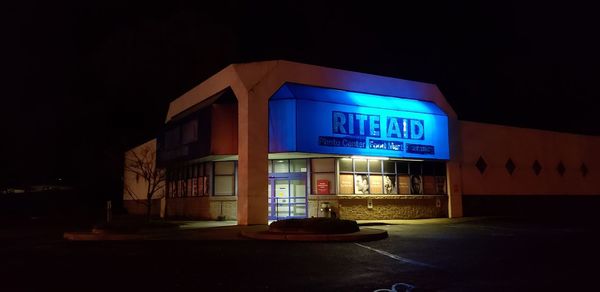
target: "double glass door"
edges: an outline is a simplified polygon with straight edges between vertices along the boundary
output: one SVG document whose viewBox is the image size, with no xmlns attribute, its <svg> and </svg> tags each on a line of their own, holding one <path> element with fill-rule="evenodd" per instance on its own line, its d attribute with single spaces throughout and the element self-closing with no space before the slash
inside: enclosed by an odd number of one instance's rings
<svg viewBox="0 0 600 292">
<path fill-rule="evenodd" d="M 276 220 L 287 218 L 303 218 L 307 217 L 307 199 L 306 176 L 305 174 L 292 175 L 276 177 L 270 177 L 269 180 L 268 192 L 269 196 L 269 206 L 268 204 L 269 219 Z"/>
</svg>

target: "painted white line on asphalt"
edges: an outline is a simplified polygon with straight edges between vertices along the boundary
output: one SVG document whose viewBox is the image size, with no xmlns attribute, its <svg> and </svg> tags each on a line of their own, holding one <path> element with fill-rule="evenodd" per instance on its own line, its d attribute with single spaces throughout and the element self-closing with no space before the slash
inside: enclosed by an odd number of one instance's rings
<svg viewBox="0 0 600 292">
<path fill-rule="evenodd" d="M 359 246 L 370 250 L 386 256 L 396 260 L 399 261 L 415 265 L 420 266 L 437 269 L 437 267 L 432 265 L 413 260 L 389 253 L 385 251 L 373 248 L 362 244 L 356 243 L 355 244 Z"/>
</svg>

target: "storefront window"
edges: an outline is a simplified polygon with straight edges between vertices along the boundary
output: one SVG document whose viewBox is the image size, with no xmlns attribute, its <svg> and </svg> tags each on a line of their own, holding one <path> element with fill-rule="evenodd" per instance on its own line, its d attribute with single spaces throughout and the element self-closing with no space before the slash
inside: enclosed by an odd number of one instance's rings
<svg viewBox="0 0 600 292">
<path fill-rule="evenodd" d="M 228 196 L 235 195 L 235 163 L 232 161 L 225 162 L 214 162 L 214 196 Z"/>
<path fill-rule="evenodd" d="M 348 158 L 343 158 L 339 160 L 339 166 L 340 172 L 352 172 L 353 170 L 353 164 L 352 159 Z"/>
<path fill-rule="evenodd" d="M 354 179 L 352 174 L 340 174 L 339 177 L 339 192 L 342 194 L 353 194 L 354 192 L 354 186 L 353 179 Z"/>
<path fill-rule="evenodd" d="M 273 168 L 275 173 L 288 173 L 289 171 L 289 161 L 287 160 L 274 160 L 273 163 Z"/>
<path fill-rule="evenodd" d="M 382 181 L 383 179 L 381 175 L 377 175 L 371 174 L 370 177 L 370 192 L 375 194 L 379 194 L 383 193 L 383 186 Z"/>
<path fill-rule="evenodd" d="M 382 166 L 380 160 L 370 160 L 368 161 L 369 167 L 369 172 L 372 173 L 381 173 Z"/>
<path fill-rule="evenodd" d="M 396 173 L 396 168 L 395 170 L 396 164 L 394 161 L 385 161 L 383 162 L 384 168 L 384 172 L 387 173 Z"/>
<path fill-rule="evenodd" d="M 331 158 L 327 158 L 323 159 L 311 159 L 311 178 L 312 194 L 323 195 L 335 194 L 335 159 Z"/>
<path fill-rule="evenodd" d="M 291 172 L 307 172 L 307 161 L 304 159 L 296 159 L 290 161 L 291 167 Z"/>
<path fill-rule="evenodd" d="M 166 178 L 166 187 L 167 197 L 172 198 L 194 196 L 203 196 L 208 195 L 207 189 L 209 180 L 207 178 L 205 168 L 212 167 L 212 163 L 197 163 L 199 164 L 194 164 L 171 168 L 167 169 Z"/>
<path fill-rule="evenodd" d="M 381 160 L 350 159 L 339 159 L 340 174 L 339 177 L 339 194 L 401 194 L 405 195 L 412 194 L 446 194 L 445 178 L 445 166 L 444 162 L 416 162 Z"/>
<path fill-rule="evenodd" d="M 365 173 L 368 171 L 367 164 L 367 160 L 359 159 L 355 159 L 354 162 L 354 167 L 355 167 L 354 171 L 357 172 L 361 172 Z"/>
</svg>

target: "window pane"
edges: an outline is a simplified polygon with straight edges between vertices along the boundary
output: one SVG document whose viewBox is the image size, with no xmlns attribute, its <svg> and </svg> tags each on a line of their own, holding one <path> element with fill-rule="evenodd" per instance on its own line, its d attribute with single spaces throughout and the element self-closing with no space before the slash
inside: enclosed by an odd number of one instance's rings
<svg viewBox="0 0 600 292">
<path fill-rule="evenodd" d="M 381 173 L 381 161 L 379 160 L 370 160 L 368 161 L 369 165 L 369 172 L 374 173 Z"/>
<path fill-rule="evenodd" d="M 349 159 L 343 158 L 339 160 L 339 167 L 341 172 L 349 172 L 353 171 L 352 168 L 352 159 Z"/>
<path fill-rule="evenodd" d="M 306 197 L 306 182 L 303 180 L 292 180 L 290 181 L 291 187 L 291 192 L 293 192 L 289 195 L 292 197 Z"/>
<path fill-rule="evenodd" d="M 340 174 L 339 177 L 339 190 L 341 194 L 350 194 L 354 193 L 353 179 L 353 175 L 351 174 Z"/>
<path fill-rule="evenodd" d="M 437 194 L 436 193 L 436 188 L 435 181 L 435 177 L 430 175 L 428 175 L 422 177 L 423 193 L 427 195 Z"/>
<path fill-rule="evenodd" d="M 285 179 L 277 179 L 279 180 L 275 180 L 275 196 L 279 201 L 280 202 L 284 203 L 288 203 L 287 199 L 288 200 L 290 196 L 290 181 Z"/>
<path fill-rule="evenodd" d="M 383 188 L 384 194 L 397 194 L 396 181 L 396 176 L 394 175 L 384 175 Z"/>
<path fill-rule="evenodd" d="M 197 192 L 199 196 L 205 195 L 204 194 L 204 177 L 201 176 L 197 178 L 197 188 L 198 188 Z"/>
<path fill-rule="evenodd" d="M 331 158 L 327 158 L 325 159 L 313 159 L 311 160 L 312 164 L 312 169 L 310 170 L 314 173 L 315 172 L 335 172 L 335 159 Z M 351 165 L 350 163 L 350 167 L 351 169 Z"/>
<path fill-rule="evenodd" d="M 423 187 L 422 176 L 420 175 L 410 175 L 410 182 L 411 194 L 423 194 Z"/>
<path fill-rule="evenodd" d="M 355 171 L 358 172 L 367 172 L 367 160 L 363 159 L 356 159 L 354 160 L 355 166 Z"/>
<path fill-rule="evenodd" d="M 446 166 L 444 162 L 437 162 L 435 165 L 435 169 L 434 171 L 436 176 L 445 176 L 446 174 Z"/>
<path fill-rule="evenodd" d="M 307 161 L 304 159 L 298 159 L 294 160 L 291 160 L 291 168 L 292 168 L 291 172 L 307 172 Z"/>
<path fill-rule="evenodd" d="M 182 139 L 182 144 L 186 144 L 191 143 L 197 141 L 198 137 L 198 121 L 196 120 L 192 120 L 184 124 L 182 128 L 183 132 Z"/>
<path fill-rule="evenodd" d="M 382 176 L 380 175 L 371 175 L 369 176 L 370 180 L 370 193 L 375 194 L 381 194 L 383 193 Z"/>
<path fill-rule="evenodd" d="M 234 162 L 232 161 L 228 161 L 226 162 L 215 162 L 215 175 L 230 175 L 234 174 Z"/>
<path fill-rule="evenodd" d="M 355 175 L 355 194 L 368 194 L 369 192 L 369 185 L 368 176 L 366 175 Z M 365 160 L 365 164 L 366 166 L 366 162 Z"/>
<path fill-rule="evenodd" d="M 404 194 L 402 195 L 410 194 L 410 179 L 408 175 L 399 175 L 398 178 L 398 182 L 399 194 Z"/>
<path fill-rule="evenodd" d="M 205 188 L 205 193 L 210 194 L 212 194 L 212 182 L 211 180 L 213 176 L 212 171 L 212 163 L 206 163 L 205 166 L 205 175 L 206 179 L 204 180 L 206 181 Z"/>
<path fill-rule="evenodd" d="M 268 173 L 272 173 L 272 161 L 269 160 L 268 163 Z"/>
<path fill-rule="evenodd" d="M 215 195 L 233 195 L 234 193 L 234 176 L 215 176 L 215 180 L 214 184 L 215 190 Z"/>
<path fill-rule="evenodd" d="M 397 169 L 398 173 L 401 174 L 407 174 L 409 173 L 408 168 L 408 162 L 406 162 L 398 161 L 397 163 L 396 161 Z"/>
<path fill-rule="evenodd" d="M 291 216 L 306 216 L 306 204 L 296 204 L 291 206 L 290 215 Z"/>
<path fill-rule="evenodd" d="M 431 162 L 423 162 L 422 165 L 422 174 L 425 176 L 433 176 L 434 174 L 434 164 Z"/>
<path fill-rule="evenodd" d="M 441 195 L 446 194 L 447 194 L 446 181 L 446 177 L 444 176 L 436 176 L 436 193 Z"/>
<path fill-rule="evenodd" d="M 165 135 L 165 148 L 168 149 L 172 149 L 178 147 L 180 144 L 180 129 L 181 128 L 177 127 L 167 131 Z"/>
<path fill-rule="evenodd" d="M 409 174 L 412 175 L 421 175 L 422 173 L 422 164 L 419 162 L 411 162 L 409 166 Z"/>
<path fill-rule="evenodd" d="M 383 161 L 384 167 L 384 172 L 387 173 L 395 173 L 395 162 L 393 161 Z"/>
<path fill-rule="evenodd" d="M 186 181 L 186 191 L 188 196 L 194 196 L 195 194 L 194 183 L 193 185 L 194 180 L 192 178 L 188 178 Z"/>
<path fill-rule="evenodd" d="M 192 181 L 192 183 L 190 184 L 192 188 L 191 193 L 192 196 L 198 196 L 198 192 L 197 179 L 193 178 L 195 179 L 191 179 Z"/>
<path fill-rule="evenodd" d="M 276 173 L 288 173 L 289 171 L 289 169 L 288 160 L 275 160 L 274 162 L 274 166 L 273 166 L 275 174 Z"/>
</svg>

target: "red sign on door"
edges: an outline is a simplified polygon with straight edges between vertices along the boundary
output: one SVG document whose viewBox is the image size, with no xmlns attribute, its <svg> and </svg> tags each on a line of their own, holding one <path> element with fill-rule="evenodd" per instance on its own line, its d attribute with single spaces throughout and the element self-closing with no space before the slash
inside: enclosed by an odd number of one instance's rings
<svg viewBox="0 0 600 292">
<path fill-rule="evenodd" d="M 320 179 L 318 180 L 317 181 L 317 194 L 330 194 L 329 187 L 329 180 L 324 179 Z"/>
</svg>

